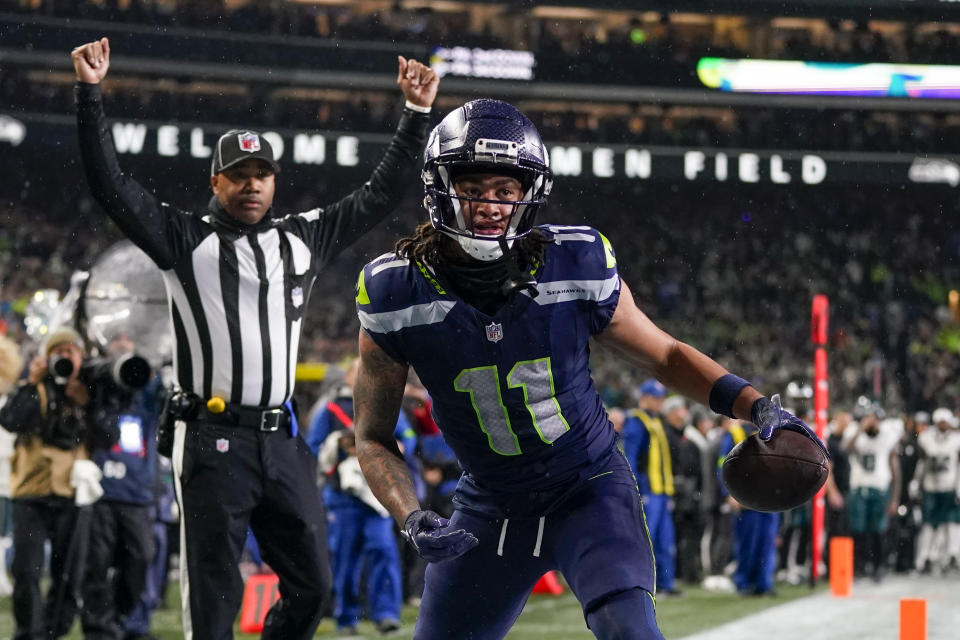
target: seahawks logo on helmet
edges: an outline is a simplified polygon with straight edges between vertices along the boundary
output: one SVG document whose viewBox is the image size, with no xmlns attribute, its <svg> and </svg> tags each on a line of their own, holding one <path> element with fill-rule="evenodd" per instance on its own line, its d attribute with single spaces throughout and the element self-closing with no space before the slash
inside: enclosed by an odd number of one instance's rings
<svg viewBox="0 0 960 640">
<path fill-rule="evenodd" d="M 527 117 L 512 105 L 498 100 L 482 99 L 469 102 L 447 115 L 431 133 L 427 145 L 422 175 L 425 191 L 424 203 L 434 227 L 454 238 L 469 255 L 480 260 L 494 260 L 503 256 L 501 238 L 510 247 L 533 228 L 537 212 L 545 203 L 552 186 L 552 179 L 547 151 L 537 130 Z M 504 203 L 512 206 L 509 222 L 503 234 L 495 236 L 481 235 L 474 232 L 469 214 L 464 212 L 463 203 L 479 200 L 456 195 L 452 177 L 465 171 L 502 174 L 516 177 L 522 185 L 523 195 L 520 200 Z"/>
</svg>

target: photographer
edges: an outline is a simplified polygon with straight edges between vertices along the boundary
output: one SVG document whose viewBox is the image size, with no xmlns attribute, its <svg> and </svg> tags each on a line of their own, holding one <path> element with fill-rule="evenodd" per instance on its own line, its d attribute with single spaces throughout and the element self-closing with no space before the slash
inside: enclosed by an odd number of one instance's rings
<svg viewBox="0 0 960 640">
<path fill-rule="evenodd" d="M 67 633 L 76 614 L 80 575 L 76 569 L 83 566 L 87 536 L 77 503 L 88 503 L 97 496 L 96 470 L 87 453 L 92 447 L 109 447 L 116 435 L 94 428 L 88 418 L 89 390 L 79 376 L 84 355 L 83 343 L 78 333 L 67 327 L 62 327 L 49 334 L 41 354 L 30 363 L 28 378 L 13 393 L 0 413 L 0 424 L 17 435 L 11 477 L 14 522 L 13 531 L 15 553 L 12 569 L 14 581 L 13 609 L 16 626 L 15 638 L 24 639 L 59 637 Z M 51 541 L 51 585 L 45 600 L 41 593 L 40 585 L 44 562 L 44 544 Z"/>
<path fill-rule="evenodd" d="M 154 540 L 155 490 L 158 468 L 156 434 L 161 386 L 158 377 L 153 376 L 146 361 L 134 354 L 134 343 L 126 334 L 120 334 L 109 342 L 104 360 L 85 368 L 85 377 L 89 377 L 93 394 L 91 420 L 104 431 L 118 431 L 119 439 L 113 446 L 91 450 L 92 459 L 102 471 L 103 496 L 94 505 L 83 593 L 82 627 L 86 640 L 98 640 L 148 637 L 149 619 L 143 620 L 136 630 L 125 629 L 127 618 L 137 605 L 146 585 L 147 573 L 157 546 Z"/>
</svg>

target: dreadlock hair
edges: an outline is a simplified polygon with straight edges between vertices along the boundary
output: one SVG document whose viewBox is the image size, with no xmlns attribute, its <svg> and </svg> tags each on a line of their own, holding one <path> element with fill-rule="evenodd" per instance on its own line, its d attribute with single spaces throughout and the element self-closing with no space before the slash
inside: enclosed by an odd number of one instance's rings
<svg viewBox="0 0 960 640">
<path fill-rule="evenodd" d="M 424 222 L 417 226 L 413 235 L 398 240 L 393 249 L 398 257 L 427 262 L 436 266 L 449 262 L 460 262 L 464 260 L 463 254 L 455 240 L 434 227 L 430 222 Z M 512 253 L 516 256 L 517 262 L 521 268 L 543 261 L 546 246 L 552 242 L 540 229 L 534 229 L 514 242 Z"/>
</svg>

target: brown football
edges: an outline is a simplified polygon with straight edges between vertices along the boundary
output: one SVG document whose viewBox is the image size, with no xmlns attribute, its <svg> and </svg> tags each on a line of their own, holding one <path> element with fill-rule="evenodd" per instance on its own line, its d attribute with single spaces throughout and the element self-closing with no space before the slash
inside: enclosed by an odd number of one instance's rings
<svg viewBox="0 0 960 640">
<path fill-rule="evenodd" d="M 823 450 L 809 438 L 799 433 L 784 429 L 777 429 L 769 441 L 761 441 L 756 433 L 748 437 L 732 449 L 723 462 L 721 475 L 724 483 L 731 496 L 745 507 L 757 511 L 772 512 L 789 510 L 810 500 L 825 483 L 828 473 L 828 460 Z"/>
</svg>

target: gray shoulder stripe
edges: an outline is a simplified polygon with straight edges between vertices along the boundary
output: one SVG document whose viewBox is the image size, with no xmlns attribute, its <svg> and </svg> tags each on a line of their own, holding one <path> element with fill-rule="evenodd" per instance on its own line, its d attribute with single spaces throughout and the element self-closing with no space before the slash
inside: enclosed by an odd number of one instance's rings
<svg viewBox="0 0 960 640">
<path fill-rule="evenodd" d="M 379 264 L 371 270 L 371 277 L 375 276 L 382 271 L 393 268 L 404 267 L 409 264 L 409 260 L 405 258 L 397 258 L 397 259 Z"/>
<path fill-rule="evenodd" d="M 588 231 L 592 228 L 588 226 L 556 225 L 547 225 L 547 227 L 550 231 L 555 233 L 559 233 L 563 231 Z"/>
<path fill-rule="evenodd" d="M 456 303 L 452 301 L 440 301 L 420 304 L 393 311 L 374 313 L 368 313 L 358 309 L 358 316 L 362 327 L 368 331 L 376 333 L 388 333 L 398 331 L 404 328 L 433 324 L 442 322 Z"/>
<path fill-rule="evenodd" d="M 593 235 L 582 233 L 556 233 L 553 238 L 555 242 L 572 241 L 582 241 L 593 242 L 597 239 Z"/>
</svg>

